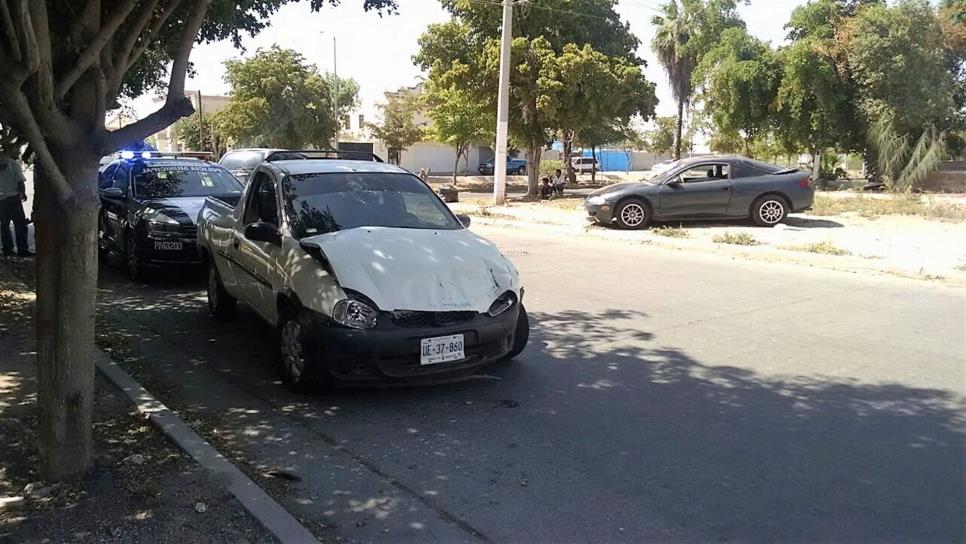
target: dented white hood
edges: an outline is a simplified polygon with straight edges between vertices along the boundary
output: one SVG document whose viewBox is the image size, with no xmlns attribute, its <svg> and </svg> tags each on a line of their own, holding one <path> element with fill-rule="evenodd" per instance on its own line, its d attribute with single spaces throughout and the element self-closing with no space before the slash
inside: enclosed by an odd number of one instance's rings
<svg viewBox="0 0 966 544">
<path fill-rule="evenodd" d="M 362 227 L 303 238 L 302 242 L 319 246 L 329 261 L 340 286 L 363 294 L 373 300 L 381 310 L 442 311 L 470 311 L 485 312 L 499 295 L 510 289 L 519 295 L 519 281 L 517 271 L 492 243 L 466 229 L 439 230 L 376 227 Z"/>
</svg>

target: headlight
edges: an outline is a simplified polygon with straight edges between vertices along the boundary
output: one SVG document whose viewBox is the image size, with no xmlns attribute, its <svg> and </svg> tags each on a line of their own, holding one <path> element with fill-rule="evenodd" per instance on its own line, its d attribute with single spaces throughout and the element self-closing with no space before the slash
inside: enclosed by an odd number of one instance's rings
<svg viewBox="0 0 966 544">
<path fill-rule="evenodd" d="M 148 227 L 151 231 L 174 232 L 179 231 L 181 226 L 180 222 L 160 211 L 149 209 L 144 217 L 148 222 Z"/>
<path fill-rule="evenodd" d="M 491 305 L 488 311 L 488 315 L 495 317 L 503 313 L 512 307 L 516 301 L 516 295 L 511 291 L 507 291 L 495 300 Z"/>
<path fill-rule="evenodd" d="M 586 203 L 589 205 L 602 205 L 606 203 L 604 195 L 598 195 L 594 196 L 587 197 Z"/>
<path fill-rule="evenodd" d="M 360 329 L 364 329 L 373 328 L 376 323 L 377 311 L 360 301 L 344 299 L 337 302 L 333 310 L 332 320 L 340 324 L 351 328 Z"/>
</svg>

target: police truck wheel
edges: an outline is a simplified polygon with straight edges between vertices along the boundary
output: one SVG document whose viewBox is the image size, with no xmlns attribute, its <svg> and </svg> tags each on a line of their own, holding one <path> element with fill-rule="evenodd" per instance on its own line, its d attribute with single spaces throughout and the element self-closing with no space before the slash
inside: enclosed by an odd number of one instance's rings
<svg viewBox="0 0 966 544">
<path fill-rule="evenodd" d="M 207 296 L 208 304 L 211 315 L 220 320 L 227 320 L 234 316 L 237 308 L 237 301 L 225 289 L 223 285 L 214 262 L 210 262 L 208 270 L 207 289 Z"/>
</svg>

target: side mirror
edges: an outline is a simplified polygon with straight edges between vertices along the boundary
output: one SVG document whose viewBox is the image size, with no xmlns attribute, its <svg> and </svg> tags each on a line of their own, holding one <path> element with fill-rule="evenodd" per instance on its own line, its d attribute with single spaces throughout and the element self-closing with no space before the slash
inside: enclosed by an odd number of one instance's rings
<svg viewBox="0 0 966 544">
<path fill-rule="evenodd" d="M 271 223 L 263 222 L 256 222 L 246 226 L 244 233 L 245 238 L 253 241 L 262 242 L 266 242 L 275 245 L 281 245 L 281 236 L 277 226 Z"/>
<path fill-rule="evenodd" d="M 666 182 L 666 185 L 674 187 L 678 187 L 682 184 L 679 178 L 675 178 Z"/>
<path fill-rule="evenodd" d="M 116 199 L 120 199 L 125 197 L 125 192 L 121 188 L 113 187 L 109 187 L 102 190 L 101 191 L 102 196 L 106 198 Z"/>
<path fill-rule="evenodd" d="M 471 219 L 469 215 L 463 214 L 457 214 L 456 216 L 457 218 L 464 227 L 464 228 L 468 228 L 469 227 L 471 223 Z"/>
</svg>

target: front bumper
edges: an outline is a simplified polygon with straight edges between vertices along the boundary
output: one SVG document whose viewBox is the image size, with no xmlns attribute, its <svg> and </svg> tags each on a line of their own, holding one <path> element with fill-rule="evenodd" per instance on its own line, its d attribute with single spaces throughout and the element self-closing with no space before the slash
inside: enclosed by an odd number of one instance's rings
<svg viewBox="0 0 966 544">
<path fill-rule="evenodd" d="M 600 205 L 585 204 L 585 208 L 587 212 L 589 220 L 608 225 L 613 221 L 613 205 L 607 203 Z"/>
<path fill-rule="evenodd" d="M 189 232 L 190 228 L 184 228 L 185 232 L 171 233 L 161 233 L 145 230 L 138 233 L 138 240 L 137 249 L 139 258 L 144 265 L 152 267 L 185 266 L 192 266 L 199 265 L 201 261 L 197 245 L 197 232 Z"/>
<path fill-rule="evenodd" d="M 325 317 L 318 314 L 312 314 L 308 343 L 314 359 L 320 363 L 316 365 L 317 378 L 346 385 L 364 384 L 450 381 L 473 374 L 481 368 L 506 356 L 512 348 L 520 304 L 516 305 L 495 318 L 484 313 L 465 321 L 441 326 L 406 327 L 396 324 L 389 312 L 380 312 L 376 327 L 366 330 L 349 329 L 331 324 Z M 420 362 L 420 341 L 424 339 L 463 333 L 465 356 L 463 360 L 422 366 Z"/>
</svg>

